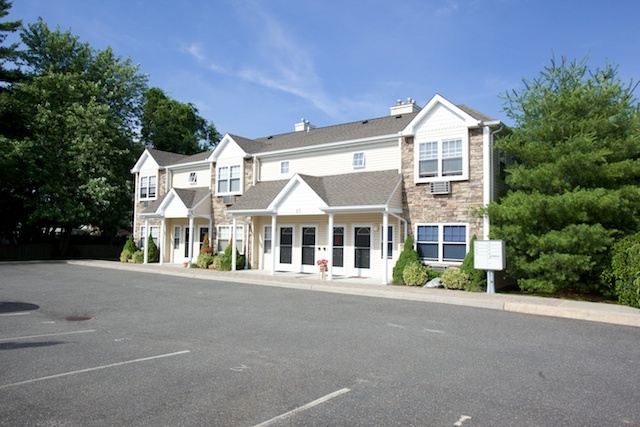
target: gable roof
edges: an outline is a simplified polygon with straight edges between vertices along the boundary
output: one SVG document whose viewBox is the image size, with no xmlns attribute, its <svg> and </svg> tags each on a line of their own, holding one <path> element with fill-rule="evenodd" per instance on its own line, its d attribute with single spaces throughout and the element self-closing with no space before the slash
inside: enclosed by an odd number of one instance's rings
<svg viewBox="0 0 640 427">
<path fill-rule="evenodd" d="M 172 188 L 169 192 L 150 203 L 147 207 L 143 209 L 142 214 L 155 214 L 162 207 L 169 196 L 173 196 L 175 194 L 182 202 L 187 209 L 191 209 L 195 207 L 206 197 L 212 192 L 208 187 L 196 187 L 190 189 Z"/>
<path fill-rule="evenodd" d="M 307 175 L 296 175 L 289 180 L 284 180 L 260 182 L 248 189 L 242 197 L 229 208 L 228 212 L 240 211 L 267 210 L 274 201 L 291 181 L 299 179 L 303 181 L 326 203 L 329 208 L 350 207 L 379 206 L 387 205 L 390 198 L 397 189 L 402 177 L 395 169 L 386 171 L 364 172 L 319 177 Z"/>
</svg>

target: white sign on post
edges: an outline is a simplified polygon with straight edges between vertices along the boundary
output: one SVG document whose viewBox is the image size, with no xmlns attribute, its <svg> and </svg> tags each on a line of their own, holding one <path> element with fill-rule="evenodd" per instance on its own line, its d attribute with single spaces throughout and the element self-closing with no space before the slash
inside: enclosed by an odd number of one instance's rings
<svg viewBox="0 0 640 427">
<path fill-rule="evenodd" d="M 487 293 L 494 294 L 495 290 L 494 271 L 499 271 L 504 270 L 506 266 L 505 259 L 505 242 L 501 240 L 476 240 L 473 250 L 474 250 L 474 268 L 480 270 L 487 270 Z"/>
</svg>

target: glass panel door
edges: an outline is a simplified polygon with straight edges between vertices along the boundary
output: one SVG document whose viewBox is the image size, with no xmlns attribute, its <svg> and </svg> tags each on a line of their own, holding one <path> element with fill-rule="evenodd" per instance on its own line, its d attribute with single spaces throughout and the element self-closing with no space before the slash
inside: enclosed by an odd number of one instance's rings
<svg viewBox="0 0 640 427">
<path fill-rule="evenodd" d="M 280 230 L 280 241 L 279 243 L 280 255 L 279 259 L 281 264 L 291 264 L 292 262 L 293 233 L 293 227 L 281 227 Z"/>
<path fill-rule="evenodd" d="M 344 227 L 334 227 L 333 234 L 333 267 L 344 267 Z"/>
<path fill-rule="evenodd" d="M 371 234 L 371 227 L 354 227 L 355 237 L 355 268 L 362 268 L 369 269 L 370 267 Z"/>
<path fill-rule="evenodd" d="M 315 265 L 315 255 L 316 233 L 316 227 L 302 227 L 302 265 Z"/>
</svg>

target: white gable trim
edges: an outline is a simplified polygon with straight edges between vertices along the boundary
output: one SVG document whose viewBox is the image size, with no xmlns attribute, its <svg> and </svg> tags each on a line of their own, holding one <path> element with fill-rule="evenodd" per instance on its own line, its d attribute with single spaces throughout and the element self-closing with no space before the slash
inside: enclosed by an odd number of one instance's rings
<svg viewBox="0 0 640 427">
<path fill-rule="evenodd" d="M 211 155 L 205 161 L 212 162 L 217 162 L 219 158 L 229 144 L 235 144 L 244 154 L 242 155 L 246 158 L 247 154 L 233 138 L 229 134 L 225 134 L 225 135 L 215 148 Z"/>
<path fill-rule="evenodd" d="M 298 191 L 297 188 L 302 186 L 302 191 L 307 191 L 313 193 L 317 199 L 317 207 L 319 211 L 328 206 L 316 192 L 306 183 L 304 179 L 297 174 L 295 174 L 269 205 L 267 209 L 273 212 L 278 212 L 279 208 L 281 207 L 284 200 L 295 191 Z M 308 208 L 308 204 L 304 205 Z M 305 209 L 306 212 L 309 209 Z"/>
<path fill-rule="evenodd" d="M 138 159 L 130 171 L 130 173 L 137 173 L 141 171 L 142 170 L 142 166 L 149 158 L 155 165 L 154 169 L 159 169 L 160 167 L 151 154 L 148 150 L 149 149 L 145 149 L 145 150 L 142 154 Z"/>
<path fill-rule="evenodd" d="M 414 118 L 401 133 L 402 136 L 415 135 L 415 129 L 434 108 L 440 105 L 446 108 L 456 115 L 459 116 L 467 127 L 478 127 L 482 125 L 482 122 L 474 118 L 437 93 Z"/>
</svg>

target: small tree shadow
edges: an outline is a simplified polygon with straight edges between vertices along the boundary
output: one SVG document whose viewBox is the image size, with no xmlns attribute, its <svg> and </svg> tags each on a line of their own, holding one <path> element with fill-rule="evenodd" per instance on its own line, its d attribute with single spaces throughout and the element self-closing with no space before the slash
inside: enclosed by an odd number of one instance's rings
<svg viewBox="0 0 640 427">
<path fill-rule="evenodd" d="M 0 343 L 0 351 L 5 350 L 11 350 L 27 348 L 32 348 L 53 346 L 65 343 L 61 341 L 45 341 L 43 342 L 32 342 L 28 343 L 8 342 Z"/>
<path fill-rule="evenodd" d="M 29 311 L 36 310 L 40 308 L 38 305 L 34 304 L 19 302 L 0 302 L 0 313 L 9 313 L 25 311 Z"/>
</svg>

